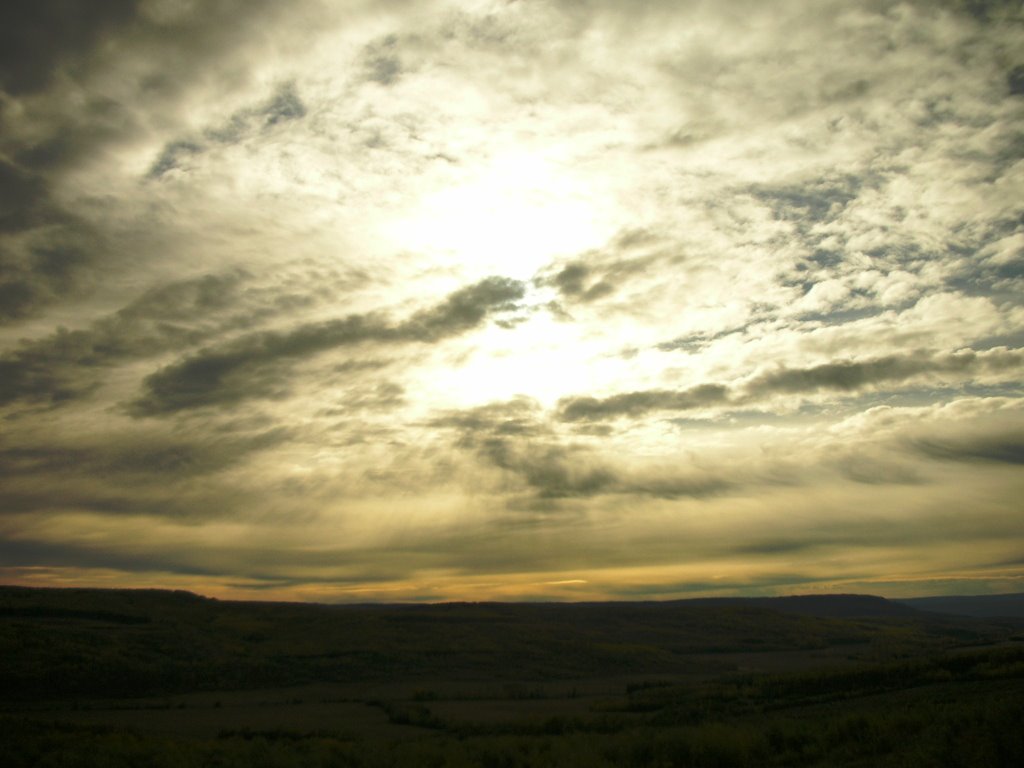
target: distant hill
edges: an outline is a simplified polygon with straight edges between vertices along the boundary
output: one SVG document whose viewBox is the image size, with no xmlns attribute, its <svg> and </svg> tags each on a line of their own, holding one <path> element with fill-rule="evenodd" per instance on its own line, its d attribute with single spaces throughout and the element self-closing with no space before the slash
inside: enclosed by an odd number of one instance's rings
<svg viewBox="0 0 1024 768">
<path fill-rule="evenodd" d="M 769 598 L 704 599 L 656 602 L 558 603 L 481 603 L 338 605 L 221 601 L 181 592 L 150 590 L 36 589 L 0 586 L 0 688 L 29 697 L 107 692 L 113 695 L 147 695 L 186 690 L 291 685 L 313 682 L 431 678 L 458 679 L 559 679 L 613 675 L 688 673 L 708 666 L 694 655 L 750 653 L 801 653 L 840 647 L 860 656 L 886 658 L 919 650 L 1001 640 L 1007 629 L 978 619 L 940 616 L 869 595 L 822 595 Z"/>
<path fill-rule="evenodd" d="M 892 601 L 919 610 L 950 615 L 969 616 L 983 618 L 1015 618 L 1024 619 L 1024 593 L 963 596 L 947 596 L 925 597 L 898 600 Z"/>
<path fill-rule="evenodd" d="M 876 596 L 853 594 L 832 594 L 828 595 L 802 595 L 778 597 L 732 598 L 701 598 L 679 601 L 684 604 L 691 605 L 717 606 L 740 605 L 761 608 L 788 614 L 829 618 L 890 617 L 902 617 L 909 618 L 919 614 L 916 607 Z"/>
</svg>

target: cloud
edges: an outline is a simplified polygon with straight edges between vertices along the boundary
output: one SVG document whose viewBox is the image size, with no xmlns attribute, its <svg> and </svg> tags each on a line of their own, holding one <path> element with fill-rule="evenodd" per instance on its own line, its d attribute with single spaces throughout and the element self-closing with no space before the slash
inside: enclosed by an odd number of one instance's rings
<svg viewBox="0 0 1024 768">
<path fill-rule="evenodd" d="M 539 404 L 531 398 L 521 397 L 504 402 L 492 403 L 470 409 L 450 411 L 429 420 L 428 426 L 436 428 L 455 429 L 462 433 L 467 444 L 473 444 L 481 436 L 545 436 L 550 434 L 550 428 L 545 424 Z"/>
<path fill-rule="evenodd" d="M 380 85 L 387 86 L 394 84 L 401 77 L 403 69 L 402 64 L 397 52 L 399 39 L 394 35 L 389 35 L 368 46 L 364 52 L 364 64 L 367 79 Z"/>
<path fill-rule="evenodd" d="M 0 406 L 23 400 L 42 405 L 57 405 L 87 394 L 97 386 L 111 366 L 127 360 L 142 359 L 199 342 L 210 335 L 252 319 L 247 311 L 242 318 L 229 316 L 241 300 L 240 289 L 247 276 L 241 272 L 229 272 L 173 282 L 152 288 L 112 315 L 99 319 L 86 329 L 73 331 L 62 329 L 38 341 L 24 343 L 0 357 Z"/>
<path fill-rule="evenodd" d="M 948 354 L 938 354 L 921 351 L 909 354 L 897 355 L 858 361 L 842 361 L 798 369 L 782 368 L 756 376 L 745 385 L 744 390 L 747 397 L 754 399 L 773 394 L 795 394 L 821 391 L 854 392 L 888 382 L 901 382 L 926 374 L 966 374 L 1005 371 L 1022 367 L 1024 356 L 1020 351 L 1001 348 L 980 352 L 964 350 Z"/>
<path fill-rule="evenodd" d="M 170 171 L 181 167 L 181 160 L 204 152 L 204 147 L 195 141 L 187 140 L 175 140 L 166 145 L 150 168 L 147 174 L 148 178 L 158 178 Z"/>
<path fill-rule="evenodd" d="M 254 452 L 278 445 L 290 438 L 292 432 L 282 427 L 274 427 L 245 435 L 202 434 L 186 436 L 149 432 L 126 436 L 107 435 L 101 440 L 84 441 L 79 445 L 61 445 L 53 440 L 42 447 L 21 447 L 0 449 L 0 468 L 7 479 L 62 475 L 68 484 L 70 477 L 116 479 L 121 483 L 157 481 L 163 483 L 221 472 Z M 58 499 L 66 486 L 53 495 Z"/>
<path fill-rule="evenodd" d="M 915 452 L 930 459 L 946 461 L 969 462 L 988 462 L 1015 465 L 1024 464 L 1024 433 L 1018 430 L 959 437 L 925 436 L 908 439 L 908 446 Z"/>
<path fill-rule="evenodd" d="M 1000 374 L 1020 368 L 1024 363 L 1024 352 L 1003 348 L 982 351 L 966 350 L 945 354 L 924 351 L 859 360 L 845 360 L 801 368 L 780 367 L 754 376 L 742 384 L 728 385 L 717 383 L 700 384 L 685 390 L 646 390 L 623 393 L 602 398 L 579 396 L 564 398 L 559 402 L 559 416 L 564 421 L 599 421 L 626 417 L 638 418 L 655 411 L 685 411 L 718 407 L 750 405 L 774 395 L 799 395 L 823 392 L 856 393 L 887 383 L 903 383 L 931 374 L 961 376 Z"/>
<path fill-rule="evenodd" d="M 584 499 L 600 495 L 635 495 L 662 499 L 699 498 L 726 492 L 736 485 L 736 480 L 684 468 L 633 467 L 621 457 L 605 454 L 598 444 L 583 444 L 565 441 L 536 401 L 526 398 L 517 398 L 510 401 L 494 403 L 467 410 L 449 412 L 430 421 L 429 426 L 456 430 L 458 447 L 469 450 L 489 468 L 499 469 L 506 475 L 505 480 L 514 479 L 533 494 L 532 508 L 545 508 L 544 501 Z"/>
<path fill-rule="evenodd" d="M 282 12 L 273 3 L 224 0 L 205 4 L 119 0 L 95 6 L 43 0 L 29 9 L 5 9 L 1 27 L 6 38 L 0 63 L 0 87 L 19 100 L 19 110 L 4 110 L 0 118 L 9 130 L 3 143 L 9 155 L 24 165 L 41 171 L 67 167 L 115 141 L 138 137 L 144 124 L 135 110 L 144 105 L 166 116 L 174 98 L 198 81 L 218 59 L 230 59 L 247 53 L 247 46 L 240 45 L 259 23 L 270 23 L 272 15 Z M 132 73 L 112 81 L 109 75 L 127 64 Z"/>
<path fill-rule="evenodd" d="M 818 223 L 835 219 L 850 202 L 857 199 L 863 188 L 871 182 L 869 177 L 848 174 L 843 176 L 812 179 L 802 184 L 756 185 L 749 190 L 752 195 L 767 204 L 775 218 L 794 222 L 804 233 L 809 234 Z"/>
<path fill-rule="evenodd" d="M 39 177 L 5 160 L 0 157 L 0 232 L 16 231 L 25 228 L 37 214 L 33 209 L 33 203 L 45 193 L 45 182 Z"/>
<path fill-rule="evenodd" d="M 147 377 L 144 383 L 146 393 L 131 406 L 136 416 L 153 416 L 212 405 L 229 406 L 250 399 L 282 396 L 288 392 L 289 368 L 295 363 L 331 349 L 371 342 L 384 344 L 431 343 L 468 331 L 479 325 L 492 314 L 510 310 L 525 293 L 524 284 L 507 278 L 490 277 L 454 292 L 437 305 L 417 313 L 397 324 L 378 314 L 358 314 L 332 320 L 303 325 L 286 332 L 267 331 L 248 334 L 230 343 L 202 350 Z"/>
<path fill-rule="evenodd" d="M 13 95 L 29 94 L 45 88 L 50 84 L 58 68 L 91 51 L 100 40 L 133 19 L 140 4 L 137 0 L 114 0 L 97 4 L 70 4 L 56 0 L 43 0 L 30 5 L 5 4 L 0 13 L 0 88 Z"/>
<path fill-rule="evenodd" d="M 183 168 L 188 159 L 205 153 L 213 146 L 239 143 L 255 133 L 268 130 L 280 124 L 305 117 L 307 108 L 300 98 L 294 82 L 281 84 L 269 99 L 257 106 L 244 108 L 233 113 L 224 124 L 204 131 L 200 137 L 173 140 L 166 145 L 151 165 L 146 175 L 150 179 L 158 179 L 170 171 Z"/>
<path fill-rule="evenodd" d="M 601 399 L 587 396 L 568 398 L 559 402 L 561 418 L 566 421 L 590 421 L 628 417 L 639 417 L 651 411 L 682 411 L 727 404 L 729 397 L 729 388 L 719 384 L 703 384 L 683 391 L 659 390 L 650 390 L 631 392 L 614 395 Z"/>
<path fill-rule="evenodd" d="M 397 338 L 426 342 L 431 342 L 472 329 L 481 323 L 491 314 L 514 310 L 518 301 L 525 296 L 525 285 L 519 281 L 503 277 L 490 277 L 455 291 L 439 304 L 416 314 L 395 328 Z"/>
<path fill-rule="evenodd" d="M 478 451 L 494 466 L 519 476 L 542 499 L 583 498 L 611 490 L 616 482 L 615 474 L 606 467 L 595 465 L 583 451 L 556 444 L 531 443 L 517 444 L 510 440 L 499 438 L 490 438 L 479 442 Z"/>
<path fill-rule="evenodd" d="M 97 228 L 54 201 L 50 184 L 42 174 L 0 158 L 0 325 L 37 315 L 42 308 L 58 299 L 87 291 L 92 280 L 89 270 L 103 247 L 105 238 Z"/>
<path fill-rule="evenodd" d="M 87 168 L 92 176 L 101 157 L 106 171 L 119 168 L 118 150 L 148 141 L 155 126 L 173 126 L 182 123 L 180 98 L 191 90 L 209 85 L 219 72 L 238 72 L 239 63 L 250 57 L 253 32 L 285 10 L 273 3 L 224 0 L 208 3 L 120 0 L 95 4 L 43 0 L 29 7 L 5 7 L 0 18 L 0 276 L 0 324 L 34 320 L 57 302 L 76 303 L 103 291 L 102 272 L 137 264 L 139 247 L 121 227 L 110 226 L 110 219 L 131 208 L 124 189 L 113 190 L 108 181 L 86 183 L 85 205 L 68 179 Z M 305 107 L 288 83 L 246 118 L 269 125 L 301 116 Z M 180 137 L 168 143 L 152 165 L 157 176 L 203 150 L 201 142 Z M 154 216 L 134 223 L 147 233 L 154 228 Z"/>
<path fill-rule="evenodd" d="M 618 233 L 604 249 L 591 251 L 568 260 L 560 261 L 542 271 L 535 280 L 537 285 L 554 287 L 563 300 L 573 305 L 586 304 L 613 296 L 628 283 L 650 277 L 657 269 L 680 259 L 672 256 L 669 243 L 651 232 L 641 228 Z"/>
<path fill-rule="evenodd" d="M 169 580 L 207 591 L 263 586 L 284 598 L 328 596 L 514 598 L 549 582 L 586 580 L 589 598 L 730 589 L 939 574 L 972 564 L 1008 562 L 1019 547 L 1019 417 L 1022 323 L 1020 4 L 1015 2 L 654 2 L 438 3 L 229 0 L 78 3 L 43 1 L 0 11 L 0 548 L 27 567 L 44 563 L 52 579 Z"/>
</svg>

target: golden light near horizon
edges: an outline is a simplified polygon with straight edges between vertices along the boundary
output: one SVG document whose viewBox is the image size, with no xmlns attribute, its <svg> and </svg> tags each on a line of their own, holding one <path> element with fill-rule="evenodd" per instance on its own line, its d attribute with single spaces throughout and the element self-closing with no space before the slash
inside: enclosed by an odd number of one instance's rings
<svg viewBox="0 0 1024 768">
<path fill-rule="evenodd" d="M 1020 581 L 1024 391 L 1024 174 L 1018 130 L 1024 116 L 1024 15 L 1015 3 L 902 2 L 678 3 L 469 2 L 241 3 L 126 6 L 83 4 L 74 24 L 50 7 L 7 10 L 18 43 L 0 53 L 0 579 L 21 584 L 167 584 L 219 595 L 341 600 L 602 599 L 864 588 L 894 593 L 1003 590 Z"/>
</svg>

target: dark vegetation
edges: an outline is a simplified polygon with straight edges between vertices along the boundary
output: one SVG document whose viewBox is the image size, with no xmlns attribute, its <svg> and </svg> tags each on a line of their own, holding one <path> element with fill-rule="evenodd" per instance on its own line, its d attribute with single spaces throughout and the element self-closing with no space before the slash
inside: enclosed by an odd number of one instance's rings
<svg viewBox="0 0 1024 768">
<path fill-rule="evenodd" d="M 0 752 L 5 766 L 496 766 L 1024 766 L 1024 620 L 936 615 L 870 596 L 840 596 L 646 603 L 381 605 L 351 606 L 222 602 L 181 592 L 0 589 Z"/>
<path fill-rule="evenodd" d="M 909 607 L 931 612 L 953 615 L 999 618 L 1009 617 L 1024 618 L 1024 593 L 1014 594 L 981 595 L 973 596 L 940 596 L 906 599 L 898 602 Z"/>
</svg>

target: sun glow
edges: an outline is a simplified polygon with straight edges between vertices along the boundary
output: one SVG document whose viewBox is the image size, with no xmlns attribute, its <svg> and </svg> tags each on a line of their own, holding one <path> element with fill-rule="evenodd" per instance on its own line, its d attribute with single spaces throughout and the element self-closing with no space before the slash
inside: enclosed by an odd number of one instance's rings
<svg viewBox="0 0 1024 768">
<path fill-rule="evenodd" d="M 512 151 L 462 175 L 459 181 L 424 193 L 410 214 L 393 226 L 391 234 L 399 248 L 413 250 L 446 266 L 457 266 L 469 276 L 496 274 L 526 280 L 554 257 L 573 254 L 599 246 L 612 234 L 612 222 L 602 214 L 592 189 L 571 169 L 535 153 Z"/>
<path fill-rule="evenodd" d="M 576 391 L 603 373 L 595 360 L 593 347 L 571 325 L 561 322 L 549 315 L 538 313 L 526 321 L 509 328 L 492 326 L 479 332 L 473 339 L 474 352 L 458 365 L 438 367 L 423 385 L 429 386 L 431 402 L 438 408 L 464 407 L 468 404 L 484 404 L 493 400 L 508 400 L 517 396 L 526 396 L 549 408 L 561 397 Z"/>
</svg>

